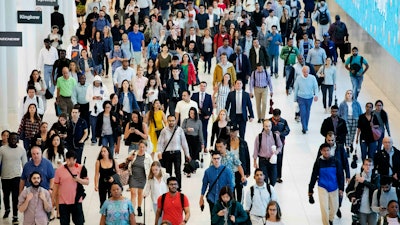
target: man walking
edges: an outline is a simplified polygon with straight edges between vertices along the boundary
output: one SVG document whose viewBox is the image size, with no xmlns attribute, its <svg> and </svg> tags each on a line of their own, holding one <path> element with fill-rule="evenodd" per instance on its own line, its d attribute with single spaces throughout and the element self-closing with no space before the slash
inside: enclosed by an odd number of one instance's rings
<svg viewBox="0 0 400 225">
<path fill-rule="evenodd" d="M 172 167 L 174 166 L 175 173 L 178 184 L 178 190 L 181 190 L 181 157 L 182 147 L 187 160 L 190 161 L 191 159 L 188 146 L 184 132 L 182 128 L 176 125 L 176 117 L 170 114 L 167 118 L 168 127 L 163 128 L 158 139 L 158 145 L 157 143 L 158 152 L 162 152 L 162 159 L 164 163 L 164 167 L 166 168 L 166 172 L 172 175 Z"/>
<path fill-rule="evenodd" d="M 343 172 L 335 158 L 331 156 L 330 148 L 329 144 L 325 143 L 319 147 L 319 151 L 321 152 L 321 156 L 317 158 L 314 164 L 310 182 L 308 190 L 309 202 L 314 205 L 313 189 L 317 180 L 318 180 L 318 192 L 323 225 L 332 225 L 334 217 L 338 209 L 339 201 L 339 195 L 342 196 L 343 195 L 344 185 Z"/>
<path fill-rule="evenodd" d="M 336 14 L 335 18 L 335 22 L 330 25 L 328 32 L 334 43 L 336 47 L 335 50 L 337 56 L 337 50 L 339 47 L 340 53 L 340 59 L 341 57 L 343 64 L 345 61 L 344 57 L 345 55 L 344 50 L 345 44 L 345 42 L 348 42 L 348 38 L 349 36 L 346 24 L 340 21 L 340 16 Z"/>
<path fill-rule="evenodd" d="M 361 90 L 362 83 L 364 78 L 364 74 L 368 71 L 369 67 L 369 65 L 367 61 L 363 56 L 359 56 L 358 53 L 358 48 L 353 46 L 352 51 L 352 56 L 348 58 L 347 59 L 345 63 L 345 67 L 349 72 L 352 85 L 353 95 L 353 96 L 356 101 Z M 365 65 L 365 70 L 364 68 Z"/>
<path fill-rule="evenodd" d="M 260 123 L 264 120 L 266 111 L 267 101 L 268 87 L 270 90 L 270 97 L 272 98 L 273 94 L 273 90 L 270 73 L 269 70 L 265 70 L 260 62 L 257 65 L 257 70 L 253 71 L 250 77 L 249 87 L 250 95 L 251 99 L 255 95 L 256 102 L 256 106 L 258 118 L 258 123 Z"/>
<path fill-rule="evenodd" d="M 277 195 L 272 185 L 265 182 L 265 178 L 264 174 L 262 170 L 258 168 L 255 170 L 254 177 L 256 184 L 250 187 L 250 188 L 245 194 L 244 204 L 244 208 L 249 214 L 252 225 L 264 225 L 264 220 L 267 206 L 270 201 L 277 201 Z"/>
<path fill-rule="evenodd" d="M 229 93 L 226 102 L 225 109 L 229 112 L 229 116 L 233 124 L 239 125 L 239 133 L 240 137 L 245 138 L 246 125 L 248 118 L 251 123 L 254 119 L 254 115 L 250 98 L 250 95 L 246 92 L 242 90 L 242 84 L 243 86 L 242 80 L 235 80 L 235 90 Z"/>
<path fill-rule="evenodd" d="M 66 163 L 64 166 L 60 166 L 56 171 L 55 176 L 55 182 L 54 198 L 58 199 L 59 204 L 60 218 L 60 225 L 70 225 L 70 218 L 72 215 L 72 220 L 75 225 L 84 225 L 84 216 L 82 207 L 82 203 L 84 196 L 85 198 L 84 190 L 82 185 L 88 185 L 89 183 L 87 172 L 86 168 L 80 164 L 76 163 L 76 156 L 74 151 L 72 149 L 66 153 Z M 79 185 L 82 188 L 78 188 Z"/>
<path fill-rule="evenodd" d="M 12 224 L 18 224 L 18 202 L 19 186 L 21 174 L 21 168 L 26 164 L 27 160 L 27 156 L 26 152 L 24 148 L 17 145 L 19 138 L 17 133 L 13 132 L 9 134 L 8 145 L 5 145 L 0 148 L 0 163 L 2 167 L 1 172 L 1 177 L 5 211 L 3 219 L 8 218 L 10 211 L 10 193 L 12 196 L 12 201 L 13 217 Z"/>
<path fill-rule="evenodd" d="M 317 101 L 318 97 L 317 95 L 319 90 L 317 82 L 315 76 L 310 76 L 309 73 L 310 70 L 308 66 L 304 66 L 302 69 L 302 77 L 297 79 L 294 84 L 294 101 L 298 103 L 300 109 L 300 113 L 302 128 L 302 133 L 305 134 L 308 130 L 308 124 L 309 120 L 312 101 Z"/>
<path fill-rule="evenodd" d="M 254 151 L 253 155 L 254 163 L 254 168 L 256 169 L 260 168 L 263 172 L 265 177 L 265 182 L 273 186 L 275 185 L 277 178 L 277 166 L 276 164 L 277 156 L 280 152 L 282 148 L 282 144 L 281 140 L 277 134 L 272 132 L 272 124 L 270 120 L 263 120 L 263 132 L 258 135 L 255 140 L 254 145 Z M 256 162 L 258 157 L 258 163 Z M 275 163 L 274 161 L 273 157 L 275 159 Z"/>
<path fill-rule="evenodd" d="M 233 172 L 226 166 L 222 165 L 221 161 L 222 157 L 220 151 L 213 151 L 212 156 L 212 165 L 208 168 L 206 170 L 203 177 L 202 182 L 202 186 L 200 199 L 199 204 L 201 208 L 204 208 L 204 195 L 209 205 L 210 215 L 215 204 L 219 199 L 219 193 L 222 187 L 228 186 L 232 191 L 234 187 L 233 178 Z M 207 188 L 208 190 L 207 195 L 205 195 Z"/>
<path fill-rule="evenodd" d="M 74 89 L 77 84 L 77 82 L 74 78 L 70 77 L 68 67 L 63 67 L 62 72 L 63 76 L 58 78 L 57 81 L 57 100 L 56 98 L 57 103 L 60 107 L 62 113 L 67 113 L 65 114 L 70 115 L 71 111 L 72 111 L 73 105 L 71 98 Z"/>
<path fill-rule="evenodd" d="M 86 122 L 86 121 L 79 117 L 80 116 L 80 112 L 79 111 L 80 107 L 79 105 L 75 105 L 71 112 L 71 119 L 69 120 L 69 124 L 67 132 L 68 132 L 67 141 L 67 145 L 69 150 L 74 150 L 76 154 L 77 161 L 80 165 L 83 152 L 84 144 L 85 141 L 88 136 L 88 126 Z"/>
<path fill-rule="evenodd" d="M 157 208 L 154 225 L 158 225 L 161 217 L 162 221 L 168 220 L 172 225 L 178 225 L 187 224 L 190 217 L 189 201 L 187 197 L 179 191 L 180 187 L 178 183 L 178 179 L 175 177 L 169 177 L 167 180 L 168 192 L 160 196 L 157 201 Z M 185 215 L 183 217 L 183 211 Z"/>
<path fill-rule="evenodd" d="M 56 60 L 58 60 L 58 53 L 57 49 L 51 46 L 51 44 L 50 39 L 46 38 L 45 40 L 44 38 L 44 47 L 40 50 L 38 58 L 37 67 L 39 70 L 43 71 L 43 76 L 47 87 L 52 94 L 54 94 L 55 89 L 52 75 L 53 67 L 53 66 Z"/>
</svg>

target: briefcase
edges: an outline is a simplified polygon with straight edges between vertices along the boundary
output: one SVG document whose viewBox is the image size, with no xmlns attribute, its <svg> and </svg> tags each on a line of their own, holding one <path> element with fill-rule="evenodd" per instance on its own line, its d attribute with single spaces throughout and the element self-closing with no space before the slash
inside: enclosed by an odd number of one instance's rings
<svg viewBox="0 0 400 225">
<path fill-rule="evenodd" d="M 344 49 L 343 47 L 344 53 L 345 54 L 350 54 L 351 52 L 351 43 L 350 42 L 346 42 L 345 44 L 344 42 Z"/>
</svg>

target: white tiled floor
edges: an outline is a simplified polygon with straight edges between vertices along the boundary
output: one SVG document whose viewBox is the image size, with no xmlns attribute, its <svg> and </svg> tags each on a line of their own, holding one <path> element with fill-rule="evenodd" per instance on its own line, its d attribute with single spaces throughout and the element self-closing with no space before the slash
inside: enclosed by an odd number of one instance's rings
<svg viewBox="0 0 400 225">
<path fill-rule="evenodd" d="M 282 75 L 277 79 L 273 78 L 274 92 L 274 106 L 282 110 L 282 117 L 288 120 L 291 132 L 287 139 L 283 167 L 283 183 L 275 186 L 278 194 L 283 216 L 283 220 L 286 225 L 321 224 L 318 196 L 316 195 L 316 204 L 312 205 L 308 203 L 307 190 L 313 163 L 315 159 L 318 147 L 323 142 L 323 138 L 319 133 L 320 125 L 324 118 L 330 115 L 324 113 L 321 100 L 321 95 L 318 102 L 313 103 L 309 128 L 309 132 L 305 136 L 301 132 L 301 125 L 294 120 L 293 96 L 286 96 L 284 88 L 284 79 Z M 87 157 L 86 165 L 88 169 L 90 178 L 90 185 L 86 187 L 87 197 L 84 202 L 84 210 L 87 225 L 99 224 L 99 200 L 98 195 L 94 190 L 93 182 L 94 172 L 94 164 L 100 148 L 87 143 L 84 153 Z M 198 205 L 201 186 L 201 181 L 204 169 L 199 169 L 197 173 L 190 178 L 183 177 L 183 193 L 190 198 L 191 218 L 188 224 L 194 225 L 209 224 L 210 218 L 208 207 L 202 213 Z M 389 113 L 392 137 L 397 137 L 400 131 L 400 122 L 392 118 L 399 118 L 400 113 L 371 81 L 367 76 L 364 82 L 359 100 L 363 106 L 368 101 L 374 101 L 380 98 L 385 104 L 385 110 Z M 338 85 L 337 96 L 339 103 L 343 100 L 345 90 L 351 89 L 351 83 L 341 61 L 337 66 L 338 72 Z M 250 150 L 252 154 L 255 136 L 261 131 L 262 126 L 254 121 L 247 125 L 246 139 L 249 145 Z M 334 224 L 351 224 L 350 205 L 347 198 L 344 198 L 342 209 L 343 219 L 335 218 Z M 154 224 L 154 213 L 149 199 L 146 199 L 146 224 Z M 49 101 L 49 107 L 44 120 L 51 123 L 56 121 L 52 105 Z M 204 80 L 211 84 L 212 76 L 203 74 L 200 68 L 200 80 Z M 120 162 L 127 153 L 127 147 L 122 147 Z M 104 82 L 111 91 L 112 84 L 110 77 Z M 10 220 L 0 219 L 0 224 L 10 224 Z M 138 222 L 143 222 L 143 217 L 136 217 Z M 124 192 L 125 197 L 130 197 L 129 192 Z M 249 186 L 255 181 L 250 177 Z M 211 92 L 213 88 L 209 86 L 207 91 Z M 50 224 L 60 224 L 57 220 Z M 207 156 L 205 164 L 210 162 Z M 2 204 L 1 216 L 4 208 Z M 353 31 L 362 35 L 359 31 Z M 399 142 L 395 139 L 395 145 Z M 20 215 L 21 221 L 24 216 Z M 14 129 L 18 127 L 16 123 Z M 329 5 L 333 7 L 334 3 Z"/>
</svg>

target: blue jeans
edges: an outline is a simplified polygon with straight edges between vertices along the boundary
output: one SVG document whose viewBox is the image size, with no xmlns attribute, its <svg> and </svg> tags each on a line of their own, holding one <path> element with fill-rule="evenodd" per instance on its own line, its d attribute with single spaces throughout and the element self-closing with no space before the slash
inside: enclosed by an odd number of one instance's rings
<svg viewBox="0 0 400 225">
<path fill-rule="evenodd" d="M 328 85 L 322 84 L 321 86 L 321 90 L 323 97 L 322 99 L 323 103 L 323 107 L 326 108 L 327 108 L 327 104 L 329 108 L 330 108 L 332 104 L 332 99 L 334 87 L 334 85 Z M 327 100 L 327 96 L 328 98 L 328 103 Z"/>
<path fill-rule="evenodd" d="M 53 94 L 54 94 L 55 86 L 54 88 L 53 80 L 51 76 L 53 68 L 53 65 L 44 65 L 44 69 L 43 74 L 46 85 L 49 91 Z"/>
<path fill-rule="evenodd" d="M 277 177 L 277 165 L 275 164 L 271 164 L 269 161 L 269 159 L 259 157 L 259 162 L 258 160 L 259 167 L 263 172 L 263 173 L 265 176 L 265 181 L 268 185 L 268 183 L 273 186 L 275 185 Z M 269 178 L 269 182 L 268 181 Z"/>
<path fill-rule="evenodd" d="M 139 145 L 136 143 L 131 143 L 131 145 L 129 145 L 128 150 L 128 155 L 131 151 L 135 150 L 138 150 L 139 149 Z"/>
<path fill-rule="evenodd" d="M 361 150 L 361 154 L 362 160 L 365 160 L 367 155 L 368 155 L 368 158 L 373 159 L 374 159 L 375 154 L 377 146 L 377 142 L 376 141 L 369 143 L 368 143 L 363 140 L 361 140 L 360 146 Z"/>
<path fill-rule="evenodd" d="M 297 101 L 299 105 L 300 111 L 301 122 L 303 131 L 308 131 L 308 125 L 310 116 L 310 112 L 313 99 L 314 98 L 307 99 L 299 97 L 297 97 Z"/>
<path fill-rule="evenodd" d="M 96 135 L 96 128 L 97 120 L 97 116 L 94 116 L 90 115 L 90 124 L 92 135 L 91 139 L 92 143 L 96 143 L 97 142 Z"/>
<path fill-rule="evenodd" d="M 108 146 L 110 149 L 111 154 L 110 158 L 112 159 L 114 154 L 114 148 L 115 140 L 114 142 L 114 137 L 111 133 L 111 135 L 106 135 L 102 136 L 101 140 L 102 146 Z"/>
<path fill-rule="evenodd" d="M 80 147 L 74 148 L 74 150 L 76 154 L 76 160 L 77 158 L 76 162 L 80 164 L 81 164 L 82 161 L 83 147 L 84 146 Z"/>
<path fill-rule="evenodd" d="M 276 73 L 278 73 L 278 55 L 270 55 L 269 60 L 270 58 L 270 64 L 271 74 Z"/>
<path fill-rule="evenodd" d="M 355 97 L 352 97 L 356 100 L 357 100 L 359 93 L 360 93 L 363 80 L 363 76 L 353 76 L 351 75 L 350 77 L 352 85 L 353 96 Z"/>
</svg>

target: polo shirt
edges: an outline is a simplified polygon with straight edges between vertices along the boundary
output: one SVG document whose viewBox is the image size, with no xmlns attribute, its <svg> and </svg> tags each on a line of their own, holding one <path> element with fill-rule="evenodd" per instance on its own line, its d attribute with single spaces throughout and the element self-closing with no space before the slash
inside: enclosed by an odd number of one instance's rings
<svg viewBox="0 0 400 225">
<path fill-rule="evenodd" d="M 52 164 L 48 159 L 42 157 L 42 159 L 39 165 L 37 167 L 33 162 L 33 160 L 28 161 L 23 168 L 22 174 L 21 176 L 21 180 L 25 181 L 25 186 L 30 188 L 31 184 L 29 178 L 31 173 L 36 171 L 40 173 L 41 175 L 41 181 L 40 186 L 46 189 L 47 191 L 50 187 L 50 179 L 53 179 L 55 174 Z"/>
<path fill-rule="evenodd" d="M 74 78 L 70 77 L 66 80 L 63 76 L 57 79 L 57 83 L 56 85 L 59 90 L 60 88 L 60 95 L 64 97 L 71 97 L 75 86 L 77 85 L 77 81 Z"/>
<path fill-rule="evenodd" d="M 132 44 L 132 48 L 134 52 L 136 52 L 141 51 L 142 45 L 142 41 L 144 41 L 144 34 L 138 31 L 137 33 L 131 32 L 128 33 L 128 38 L 131 44 Z"/>
<path fill-rule="evenodd" d="M 165 198 L 163 209 L 163 213 L 162 220 L 167 220 L 171 222 L 171 224 L 180 224 L 182 223 L 184 218 L 183 215 L 183 211 L 181 203 L 180 193 L 176 192 L 175 196 L 170 196 L 172 195 L 168 192 L 167 191 Z M 161 201 L 162 195 L 158 197 L 157 204 L 157 208 L 161 210 Z M 184 207 L 189 207 L 189 203 L 188 199 L 185 194 L 184 199 Z"/>
</svg>

